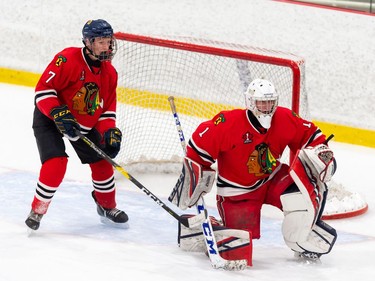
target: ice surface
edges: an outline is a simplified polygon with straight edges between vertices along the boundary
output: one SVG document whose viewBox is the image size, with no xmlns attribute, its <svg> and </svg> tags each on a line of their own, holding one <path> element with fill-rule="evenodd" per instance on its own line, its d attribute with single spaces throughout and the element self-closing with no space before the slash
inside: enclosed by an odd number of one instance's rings
<svg viewBox="0 0 375 281">
<path fill-rule="evenodd" d="M 339 233 L 337 242 L 331 253 L 322 257 L 322 265 L 300 264 L 293 257 L 293 253 L 285 246 L 280 232 L 282 215 L 277 209 L 267 206 L 263 207 L 262 238 L 254 241 L 253 266 L 241 272 L 229 272 L 213 269 L 204 254 L 182 252 L 177 245 L 177 221 L 120 174 L 116 174 L 118 187 L 117 196 L 118 207 L 125 210 L 129 216 L 129 229 L 112 228 L 101 224 L 90 194 L 92 189 L 89 168 L 81 164 L 68 144 L 69 164 L 65 180 L 56 193 L 48 212 L 42 220 L 40 229 L 28 238 L 24 221 L 29 211 L 37 180 L 40 165 L 36 146 L 31 127 L 33 107 L 33 89 L 0 83 L 0 99 L 3 105 L 0 115 L 1 144 L 0 149 L 0 281 L 39 280 L 86 280 L 95 281 L 112 280 L 177 280 L 181 281 L 202 280 L 231 281 L 240 280 L 312 280 L 374 280 L 373 262 L 375 258 L 375 216 L 371 208 L 375 203 L 375 191 L 372 173 L 375 169 L 375 149 L 332 142 L 331 146 L 334 150 L 339 165 L 335 178 L 344 183 L 346 187 L 364 195 L 370 207 L 368 212 L 362 216 L 349 219 L 328 221 Z M 168 205 L 167 197 L 178 176 L 174 174 L 154 174 L 132 175 Z M 209 214 L 217 216 L 213 192 L 206 196 Z M 182 212 L 170 205 L 177 213 Z"/>
</svg>

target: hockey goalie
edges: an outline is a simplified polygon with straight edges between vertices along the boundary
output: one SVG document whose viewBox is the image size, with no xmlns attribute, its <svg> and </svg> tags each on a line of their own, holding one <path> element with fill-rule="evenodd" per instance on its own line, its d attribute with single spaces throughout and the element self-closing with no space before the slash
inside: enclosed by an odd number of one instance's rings
<svg viewBox="0 0 375 281">
<path fill-rule="evenodd" d="M 326 137 L 314 123 L 303 119 L 289 109 L 278 105 L 279 94 L 271 82 L 263 79 L 255 79 L 249 85 L 244 95 L 246 108 L 220 112 L 212 119 L 201 123 L 193 133 L 188 143 L 181 174 L 168 199 L 183 210 L 194 206 L 200 197 L 211 192 L 215 177 L 217 190 L 216 198 L 220 220 L 211 219 L 220 254 L 225 259 L 246 259 L 248 266 L 252 265 L 252 239 L 260 239 L 261 208 L 264 203 L 277 207 L 284 213 L 281 231 L 286 244 L 298 258 L 314 262 L 319 260 L 321 255 L 330 253 L 337 236 L 336 230 L 321 220 L 328 189 L 327 185 L 336 170 L 336 163 L 333 152 L 329 147 Z M 202 229 L 180 226 L 179 235 L 179 245 L 184 251 L 205 251 Z M 281 156 L 287 146 L 296 157 L 290 166 L 280 161 Z M 211 167 L 215 162 L 217 166 L 216 172 Z"/>
</svg>

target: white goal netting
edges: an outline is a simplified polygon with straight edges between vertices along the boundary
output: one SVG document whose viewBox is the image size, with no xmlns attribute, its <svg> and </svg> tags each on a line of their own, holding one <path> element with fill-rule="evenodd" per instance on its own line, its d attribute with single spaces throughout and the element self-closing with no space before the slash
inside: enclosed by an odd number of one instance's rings
<svg viewBox="0 0 375 281">
<path fill-rule="evenodd" d="M 168 96 L 174 96 L 177 109 L 186 141 L 188 140 L 198 124 L 204 120 L 211 118 L 221 110 L 244 107 L 243 92 L 254 78 L 264 78 L 273 82 L 280 96 L 280 105 L 290 108 L 304 118 L 309 120 L 307 95 L 305 87 L 305 60 L 293 54 L 241 45 L 191 38 L 174 38 L 166 36 L 162 38 L 154 38 L 132 34 L 116 33 L 118 44 L 118 50 L 113 62 L 119 74 L 118 89 L 118 107 L 117 116 L 118 124 L 124 135 L 124 141 L 116 161 L 131 171 L 180 172 L 183 153 L 168 100 Z M 332 194 L 335 198 L 328 198 L 327 205 L 333 205 L 332 209 L 327 208 L 330 214 L 326 213 L 327 218 L 332 213 L 340 214 L 342 209 L 335 204 L 346 199 L 344 189 L 338 184 L 331 184 Z M 281 161 L 288 162 L 290 157 L 287 150 Z"/>
</svg>

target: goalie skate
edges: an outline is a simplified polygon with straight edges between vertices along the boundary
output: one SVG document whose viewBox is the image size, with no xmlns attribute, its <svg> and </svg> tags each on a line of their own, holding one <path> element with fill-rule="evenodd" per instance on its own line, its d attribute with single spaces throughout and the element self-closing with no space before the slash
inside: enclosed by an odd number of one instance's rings
<svg viewBox="0 0 375 281">
<path fill-rule="evenodd" d="M 308 264 L 321 264 L 320 256 L 321 256 L 320 254 L 309 252 L 305 252 L 301 253 L 299 252 L 295 252 L 294 256 L 297 260 L 298 262 Z"/>
</svg>

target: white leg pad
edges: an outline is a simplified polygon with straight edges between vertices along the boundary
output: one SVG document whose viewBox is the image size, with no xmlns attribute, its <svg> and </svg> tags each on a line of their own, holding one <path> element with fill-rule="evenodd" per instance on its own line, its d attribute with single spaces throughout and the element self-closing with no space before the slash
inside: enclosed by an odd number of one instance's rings
<svg viewBox="0 0 375 281">
<path fill-rule="evenodd" d="M 315 218 L 314 209 L 312 203 L 303 196 L 301 192 L 295 192 L 282 195 L 281 200 L 283 207 L 284 215 L 285 215 L 282 226 L 282 232 L 285 241 L 288 246 L 297 244 L 295 243 L 306 241 L 311 231 L 313 223 Z M 290 247 L 294 250 L 294 248 Z"/>
<path fill-rule="evenodd" d="M 301 252 L 310 252 L 322 254 L 325 254 L 329 252 L 335 242 L 337 235 L 335 230 L 325 223 L 319 220 L 315 225 L 315 214 L 313 206 L 310 200 L 308 200 L 299 192 L 295 192 L 293 193 L 285 194 L 281 196 L 285 217 L 282 226 L 282 231 L 286 245 L 294 251 Z"/>
<path fill-rule="evenodd" d="M 300 244 L 300 247 L 310 252 L 318 253 L 323 254 L 329 253 L 335 241 L 337 236 L 336 231 L 326 224 L 324 222 L 324 227 L 319 223 L 323 223 L 322 221 L 318 221 L 320 222 L 315 225 L 314 226 L 308 237 L 306 241 Z"/>
</svg>

